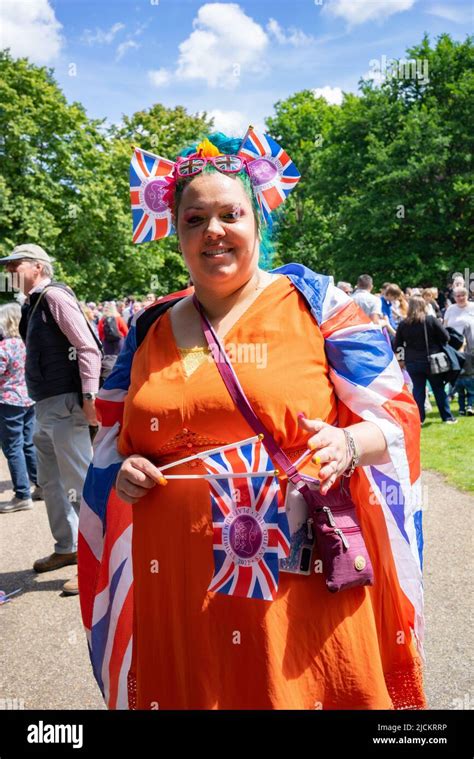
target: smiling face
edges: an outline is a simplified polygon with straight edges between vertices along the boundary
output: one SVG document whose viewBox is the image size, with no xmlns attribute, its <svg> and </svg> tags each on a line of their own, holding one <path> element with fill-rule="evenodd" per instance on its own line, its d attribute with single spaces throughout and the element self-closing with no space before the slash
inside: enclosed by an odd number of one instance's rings
<svg viewBox="0 0 474 759">
<path fill-rule="evenodd" d="M 458 289 L 454 290 L 455 304 L 459 307 L 463 308 L 467 306 L 468 302 L 468 297 L 467 290 L 463 287 Z"/>
<path fill-rule="evenodd" d="M 176 220 L 177 231 L 183 256 L 193 282 L 196 288 L 212 289 L 223 295 L 229 294 L 245 284 L 257 270 L 259 255 L 259 240 L 257 223 L 251 202 L 240 179 L 215 172 L 201 174 L 187 184 L 182 192 Z"/>
</svg>

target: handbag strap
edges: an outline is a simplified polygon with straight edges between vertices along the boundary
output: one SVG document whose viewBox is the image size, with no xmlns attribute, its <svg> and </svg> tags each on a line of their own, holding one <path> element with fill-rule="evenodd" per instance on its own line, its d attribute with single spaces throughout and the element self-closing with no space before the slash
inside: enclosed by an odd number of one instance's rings
<svg viewBox="0 0 474 759">
<path fill-rule="evenodd" d="M 204 313 L 202 306 L 194 293 L 193 303 L 199 313 L 203 330 L 218 370 L 227 389 L 237 407 L 255 433 L 261 436 L 265 447 L 270 457 L 286 474 L 299 490 L 308 487 L 296 468 L 255 413 L 242 388 L 228 357 L 213 328 Z"/>
<path fill-rule="evenodd" d="M 423 320 L 424 327 L 424 331 L 426 347 L 427 355 L 429 361 L 430 356 L 428 338 L 427 333 L 426 318 L 426 316 Z"/>
<path fill-rule="evenodd" d="M 50 285 L 46 285 L 41 292 L 38 298 L 31 311 L 28 315 L 28 321 L 29 321 L 35 312 L 39 305 L 41 300 L 45 294 L 46 292 L 50 287 Z"/>
</svg>

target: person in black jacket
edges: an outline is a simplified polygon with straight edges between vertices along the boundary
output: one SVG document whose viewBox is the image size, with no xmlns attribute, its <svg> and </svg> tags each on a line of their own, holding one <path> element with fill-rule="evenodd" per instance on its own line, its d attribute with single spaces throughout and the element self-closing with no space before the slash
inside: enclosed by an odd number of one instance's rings
<svg viewBox="0 0 474 759">
<path fill-rule="evenodd" d="M 29 397 L 35 402 L 35 429 L 33 437 L 38 465 L 38 483 L 42 488 L 50 527 L 54 542 L 54 552 L 33 562 L 33 570 L 38 573 L 53 571 L 66 566 L 77 564 L 78 523 L 81 495 L 86 474 L 92 455 L 90 427 L 98 427 L 95 405 L 101 370 L 101 354 L 98 343 L 92 332 L 72 290 L 63 283 L 54 280 L 53 260 L 42 247 L 33 243 L 25 243 L 15 247 L 11 254 L 0 259 L 10 273 L 14 274 L 25 297 L 19 331 L 26 347 L 25 378 Z M 64 595 L 77 595 L 79 591 L 77 578 L 72 577 L 62 588 Z"/>
<path fill-rule="evenodd" d="M 432 388 L 441 418 L 444 422 L 452 424 L 457 422 L 451 412 L 448 398 L 445 391 L 445 380 L 443 374 L 430 375 L 429 368 L 428 354 L 441 352 L 443 347 L 449 340 L 449 333 L 434 316 L 427 315 L 427 308 L 423 296 L 412 296 L 409 300 L 407 317 L 400 322 L 394 339 L 394 350 L 399 360 L 405 367 L 413 382 L 413 395 L 418 406 L 422 424 L 425 418 L 425 406 L 426 384 L 428 379 Z"/>
</svg>

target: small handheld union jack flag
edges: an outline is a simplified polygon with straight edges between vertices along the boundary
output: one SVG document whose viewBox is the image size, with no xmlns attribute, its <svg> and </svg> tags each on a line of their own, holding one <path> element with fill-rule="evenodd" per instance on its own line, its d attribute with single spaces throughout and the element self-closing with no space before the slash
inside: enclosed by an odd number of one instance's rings
<svg viewBox="0 0 474 759">
<path fill-rule="evenodd" d="M 210 488 L 214 536 L 213 548 L 215 571 L 207 590 L 235 596 L 273 601 L 278 589 L 278 562 L 289 555 L 290 543 L 289 528 L 279 484 L 274 474 L 274 467 L 262 443 L 258 442 L 211 455 L 202 461 L 209 473 L 214 475 L 230 473 L 269 472 L 268 476 L 214 479 L 210 481 Z"/>
<path fill-rule="evenodd" d="M 239 150 L 239 155 L 247 157 L 250 161 L 247 167 L 256 197 L 265 220 L 268 222 L 272 211 L 276 209 L 286 198 L 299 181 L 300 175 L 288 154 L 267 134 L 259 133 L 250 126 Z"/>
<path fill-rule="evenodd" d="M 135 147 L 130 165 L 130 189 L 133 229 L 133 243 L 147 242 L 163 238 L 174 233 L 170 206 L 167 196 L 173 181 L 173 174 L 176 163 Z"/>
</svg>

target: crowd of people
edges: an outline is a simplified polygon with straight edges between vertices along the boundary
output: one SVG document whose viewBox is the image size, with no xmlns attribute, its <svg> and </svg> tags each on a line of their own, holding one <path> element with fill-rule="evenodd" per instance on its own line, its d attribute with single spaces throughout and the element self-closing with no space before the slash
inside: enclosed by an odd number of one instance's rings
<svg viewBox="0 0 474 759">
<path fill-rule="evenodd" d="M 453 415 L 450 404 L 457 396 L 460 416 L 474 416 L 474 303 L 462 273 L 455 272 L 446 288 L 440 291 L 437 287 L 407 287 L 404 292 L 396 283 L 384 283 L 378 294 L 373 293 L 373 280 L 369 274 L 359 275 L 355 288 L 348 282 L 338 281 L 338 287 L 351 296 L 372 322 L 381 328 L 392 346 L 419 408 L 421 423 L 425 423 L 426 411 L 432 410 L 428 387 L 432 390 L 442 421 L 448 424 L 457 424 L 457 418 Z M 433 356 L 438 356 L 438 368 L 446 371 L 433 371 Z"/>
</svg>

